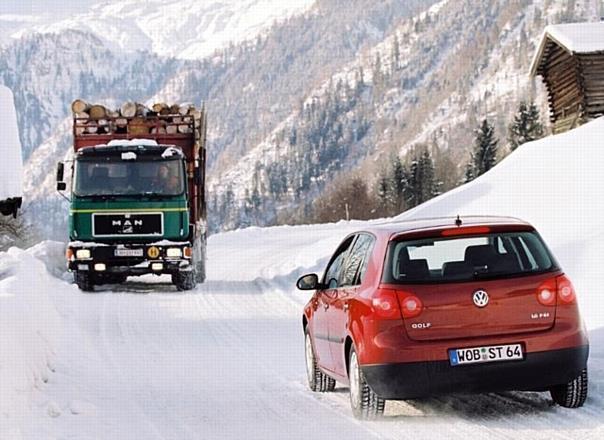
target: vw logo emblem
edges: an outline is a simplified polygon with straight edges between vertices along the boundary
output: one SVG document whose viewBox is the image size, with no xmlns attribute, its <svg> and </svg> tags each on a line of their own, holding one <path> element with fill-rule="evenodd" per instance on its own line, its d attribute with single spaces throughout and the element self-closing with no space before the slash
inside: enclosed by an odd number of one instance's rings
<svg viewBox="0 0 604 440">
<path fill-rule="evenodd" d="M 480 308 L 482 308 L 488 305 L 489 301 L 489 296 L 487 292 L 483 290 L 478 290 L 473 293 L 473 301 L 476 306 Z"/>
</svg>

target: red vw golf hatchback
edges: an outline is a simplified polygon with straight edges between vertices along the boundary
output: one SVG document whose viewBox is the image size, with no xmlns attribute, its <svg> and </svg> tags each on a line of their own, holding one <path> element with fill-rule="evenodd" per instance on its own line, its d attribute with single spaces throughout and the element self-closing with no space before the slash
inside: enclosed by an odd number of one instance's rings
<svg viewBox="0 0 604 440">
<path fill-rule="evenodd" d="M 462 219 L 430 219 L 380 226 L 348 236 L 333 255 L 321 280 L 314 274 L 302 276 L 297 283 L 299 289 L 316 291 L 304 309 L 303 322 L 309 387 L 314 391 L 332 391 L 336 381 L 349 385 L 352 410 L 356 417 L 371 418 L 382 413 L 386 399 L 405 399 L 457 392 L 492 392 L 508 390 L 549 391 L 555 403 L 570 408 L 581 407 L 587 396 L 588 337 L 579 314 L 574 288 L 532 226 L 517 219 L 494 217 L 469 217 Z"/>
</svg>

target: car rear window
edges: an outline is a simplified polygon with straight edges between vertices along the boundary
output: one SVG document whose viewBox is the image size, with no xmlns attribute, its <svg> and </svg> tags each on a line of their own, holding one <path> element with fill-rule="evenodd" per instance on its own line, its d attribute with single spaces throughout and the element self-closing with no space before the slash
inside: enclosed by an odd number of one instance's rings
<svg viewBox="0 0 604 440">
<path fill-rule="evenodd" d="M 536 232 L 523 231 L 485 234 L 480 236 L 468 236 L 448 238 L 437 237 L 406 241 L 392 241 L 389 246 L 387 260 L 382 281 L 389 283 L 434 283 L 468 281 L 479 279 L 518 276 L 545 272 L 557 269 L 557 264 Z"/>
</svg>

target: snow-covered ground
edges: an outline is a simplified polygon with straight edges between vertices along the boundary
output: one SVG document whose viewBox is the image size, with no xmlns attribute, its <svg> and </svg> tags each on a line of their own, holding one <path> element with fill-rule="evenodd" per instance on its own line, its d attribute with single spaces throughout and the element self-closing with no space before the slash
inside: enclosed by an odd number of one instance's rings
<svg viewBox="0 0 604 440">
<path fill-rule="evenodd" d="M 0 254 L 0 387 L 0 419 L 0 426 L 10 426 L 10 438 L 43 439 L 145 438 L 156 439 L 387 438 L 455 438 L 599 439 L 604 437 L 604 313 L 599 288 L 604 280 L 599 257 L 604 254 L 602 219 L 604 215 L 604 151 L 599 143 L 604 136 L 604 118 L 566 134 L 522 146 L 489 174 L 405 214 L 402 218 L 442 215 L 493 214 L 519 216 L 535 224 L 575 283 L 591 337 L 590 396 L 584 408 L 572 411 L 551 405 L 547 393 L 505 393 L 474 396 L 460 395 L 387 403 L 385 420 L 361 423 L 352 418 L 345 388 L 326 394 L 312 394 L 305 385 L 301 313 L 308 294 L 294 291 L 293 282 L 303 272 L 320 271 L 332 251 L 348 232 L 365 226 L 362 222 L 297 227 L 253 228 L 211 236 L 209 243 L 209 280 L 194 292 L 180 294 L 162 278 L 133 279 L 122 286 L 108 286 L 86 295 L 62 279 L 60 244 L 44 242 L 31 250 Z M 19 325 L 19 332 L 6 335 L 3 327 Z M 21 311 L 29 308 L 26 322 L 19 321 Z"/>
</svg>

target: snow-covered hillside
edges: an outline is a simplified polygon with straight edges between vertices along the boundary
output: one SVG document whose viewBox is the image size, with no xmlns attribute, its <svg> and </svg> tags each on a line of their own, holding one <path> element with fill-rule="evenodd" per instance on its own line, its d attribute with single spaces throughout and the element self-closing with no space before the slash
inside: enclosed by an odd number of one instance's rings
<svg viewBox="0 0 604 440">
<path fill-rule="evenodd" d="M 32 33 L 57 33 L 67 30 L 91 32 L 114 48 L 127 51 L 144 50 L 163 56 L 187 59 L 198 59 L 210 55 L 219 49 L 248 40 L 252 40 L 259 34 L 266 31 L 274 22 L 308 11 L 316 0 L 224 0 L 217 2 L 173 0 L 155 0 L 142 2 L 138 0 L 112 0 L 98 4 L 82 5 L 82 11 L 66 18 L 59 15 L 46 15 L 33 19 L 16 15 L 0 17 L 0 29 L 7 29 L 14 39 Z"/>
<path fill-rule="evenodd" d="M 449 438 L 601 439 L 604 434 L 604 367 L 604 318 L 600 288 L 604 280 L 601 270 L 604 205 L 604 151 L 599 142 L 604 136 L 604 117 L 568 133 L 524 145 L 485 175 L 398 218 L 375 221 L 392 223 L 412 218 L 446 215 L 492 214 L 518 216 L 535 224 L 574 283 L 590 335 L 590 396 L 584 408 L 571 411 L 552 406 L 546 393 L 512 393 L 446 396 L 406 402 L 386 402 L 386 421 L 359 423 L 351 417 L 346 390 L 339 387 L 335 393 L 313 394 L 306 388 L 300 316 L 308 294 L 295 291 L 293 285 L 298 274 L 320 270 L 345 234 L 366 227 L 364 222 L 289 227 L 253 228 L 214 235 L 209 240 L 209 280 L 189 294 L 176 293 L 167 281 L 154 278 L 134 279 L 122 286 L 106 286 L 94 294 L 84 294 L 64 281 L 60 245 L 46 242 L 26 252 L 15 250 L 0 255 L 0 305 L 0 327 L 6 322 L 10 331 L 16 324 L 14 311 L 29 307 L 34 317 L 44 309 L 45 319 L 21 321 L 19 334 L 0 332 L 1 372 L 0 416 L 11 438 L 179 438 L 296 438 L 398 438 L 412 436 L 417 439 Z M 28 359 L 28 370 L 18 368 Z M 33 295 L 41 301 L 30 304 Z"/>
</svg>

